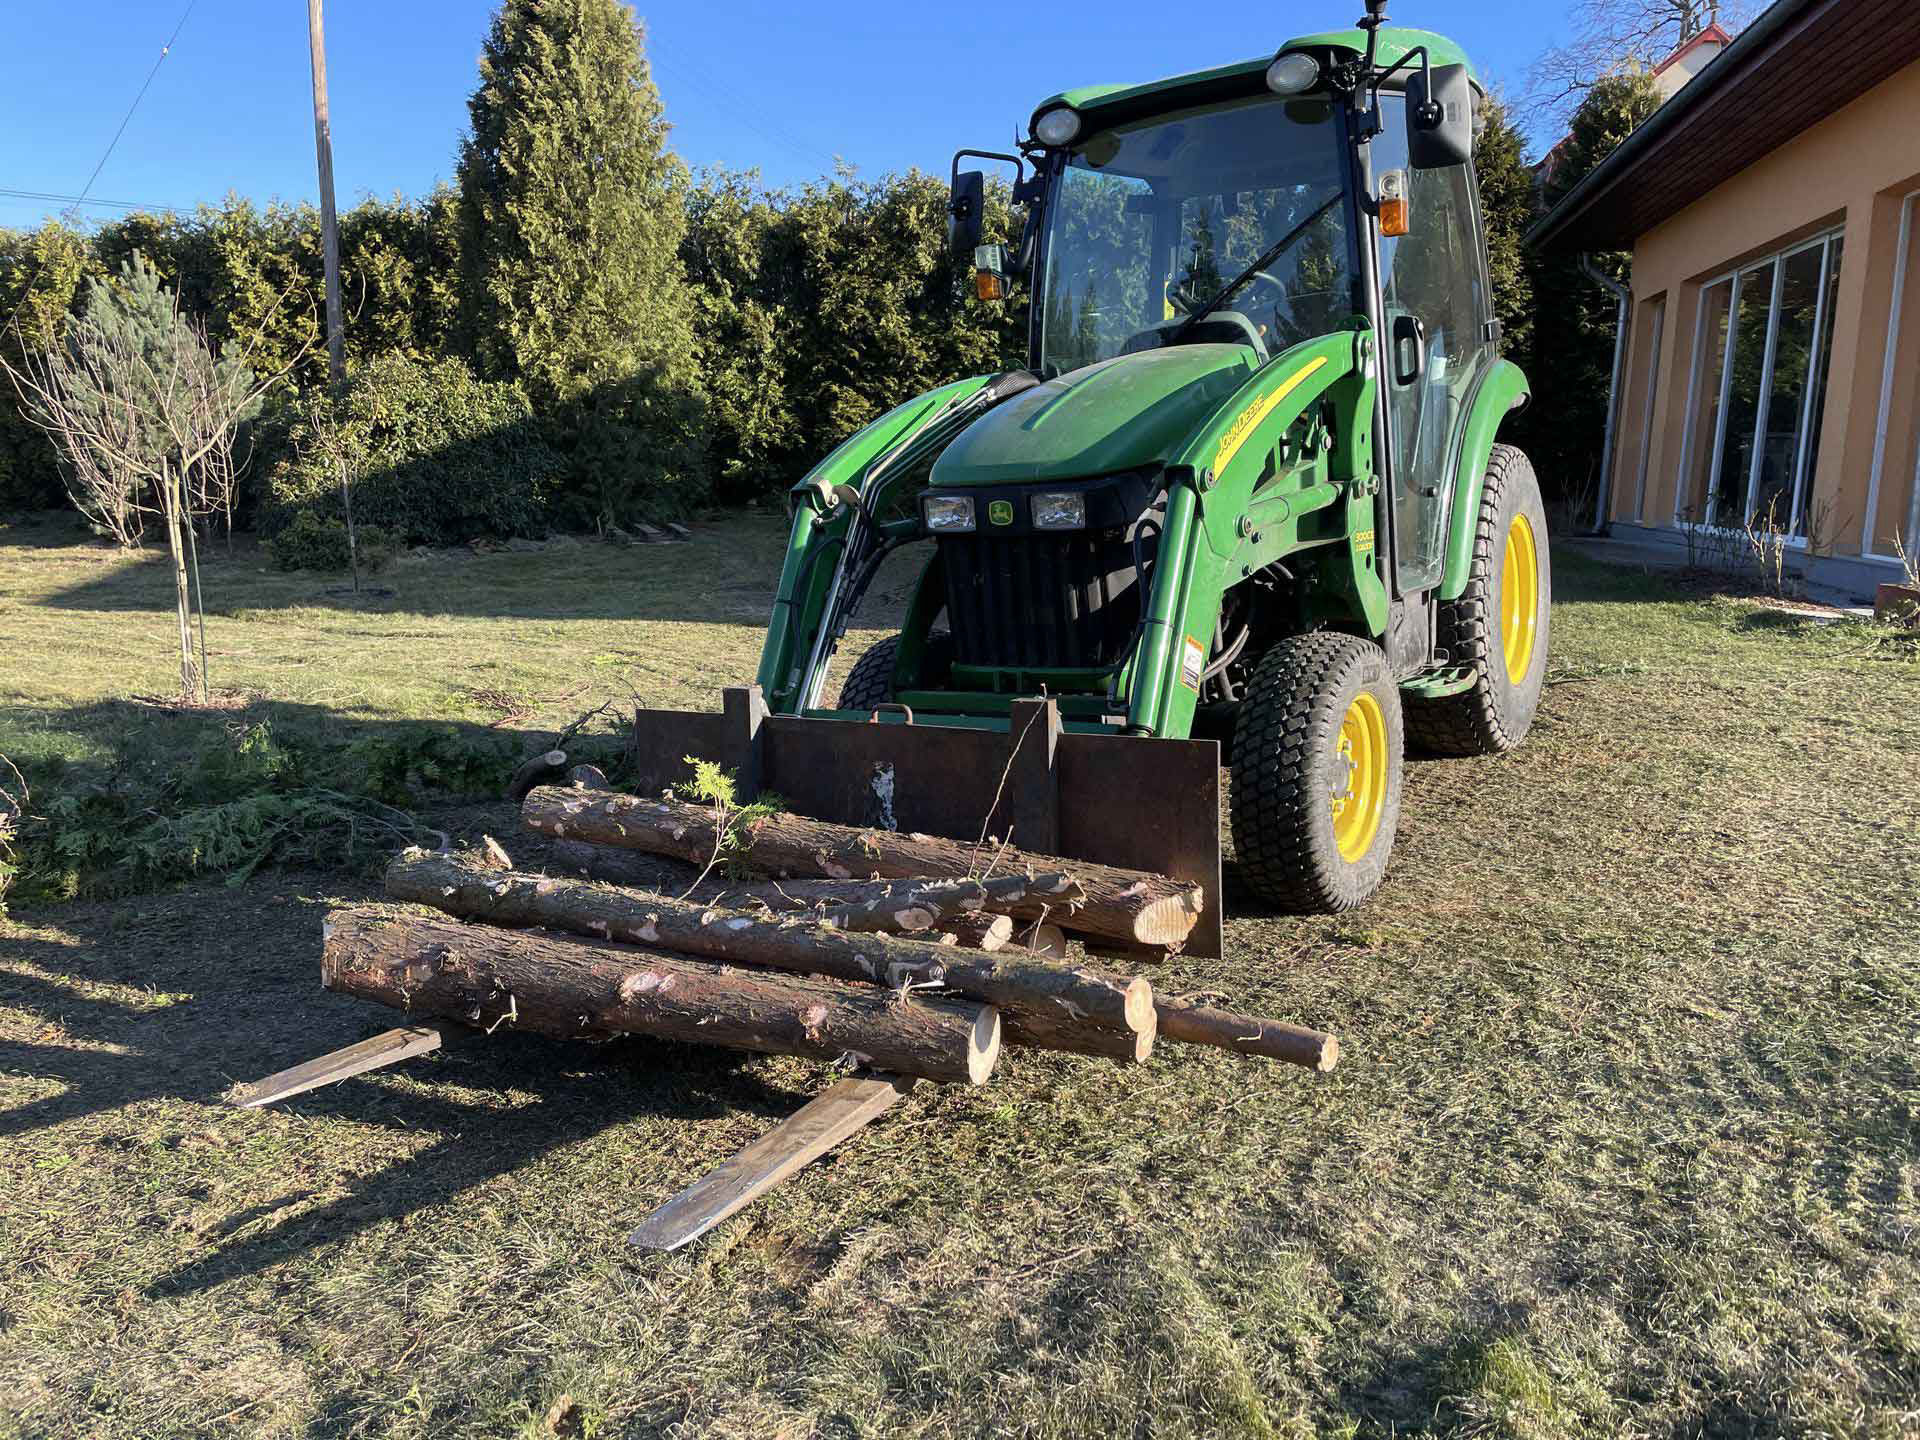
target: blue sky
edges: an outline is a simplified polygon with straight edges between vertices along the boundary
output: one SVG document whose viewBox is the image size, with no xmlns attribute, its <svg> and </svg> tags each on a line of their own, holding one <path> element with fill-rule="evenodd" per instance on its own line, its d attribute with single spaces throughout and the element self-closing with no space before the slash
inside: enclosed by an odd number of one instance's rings
<svg viewBox="0 0 1920 1440">
<path fill-rule="evenodd" d="M 678 151 L 692 166 L 758 167 L 771 184 L 811 179 L 842 157 L 870 177 L 915 166 L 944 173 L 955 147 L 1003 149 L 1038 98 L 1071 85 L 1149 79 L 1269 51 L 1288 34 L 1352 23 L 1361 0 L 1178 5 L 1070 0 L 1036 6 L 889 3 L 780 5 L 660 0 L 640 6 Z M 305 7 L 301 0 L 199 0 L 91 192 L 95 198 L 188 208 L 235 191 L 258 200 L 315 198 Z M 419 193 L 451 175 L 491 3 L 486 0 L 329 0 L 326 8 L 337 188 L 343 207 L 366 194 Z M 5 0 L 0 5 L 0 189 L 78 195 L 183 11 L 187 0 Z M 1539 19 L 1564 7 L 1499 0 L 1395 0 L 1394 19 L 1452 33 L 1493 80 L 1518 87 L 1536 54 L 1560 37 Z M 0 194 L 0 225 L 32 225 L 62 204 Z M 121 212 L 89 206 L 94 219 Z"/>
</svg>

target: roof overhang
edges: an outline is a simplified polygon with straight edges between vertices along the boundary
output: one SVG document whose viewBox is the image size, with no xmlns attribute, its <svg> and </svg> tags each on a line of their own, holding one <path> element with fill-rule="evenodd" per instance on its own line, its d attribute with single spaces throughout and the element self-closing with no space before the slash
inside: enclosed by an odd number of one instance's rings
<svg viewBox="0 0 1920 1440">
<path fill-rule="evenodd" d="M 1524 241 L 1531 248 L 1550 251 L 1590 251 L 1631 248 L 1637 238 L 1920 58 L 1920 5 L 1913 0 L 1778 0 L 1532 227 Z"/>
</svg>

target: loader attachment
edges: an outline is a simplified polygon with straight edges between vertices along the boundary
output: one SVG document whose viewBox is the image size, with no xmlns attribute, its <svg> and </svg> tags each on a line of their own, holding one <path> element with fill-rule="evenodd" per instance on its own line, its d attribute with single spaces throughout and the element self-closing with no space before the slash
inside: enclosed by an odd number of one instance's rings
<svg viewBox="0 0 1920 1440">
<path fill-rule="evenodd" d="M 1053 700 L 1016 700 L 1007 719 L 970 719 L 968 724 L 918 723 L 904 706 L 883 707 L 865 722 L 769 714 L 756 686 L 726 688 L 721 713 L 638 710 L 631 741 L 632 790 L 650 794 L 688 779 L 687 756 L 709 759 L 734 772 L 739 798 L 776 793 L 786 808 L 812 818 L 980 843 L 982 873 L 1003 842 L 1033 852 L 1164 874 L 1202 887 L 1205 907 L 1185 946 L 1187 953 L 1213 959 L 1222 955 L 1219 747 L 1216 741 L 1159 739 L 1064 730 Z"/>
</svg>

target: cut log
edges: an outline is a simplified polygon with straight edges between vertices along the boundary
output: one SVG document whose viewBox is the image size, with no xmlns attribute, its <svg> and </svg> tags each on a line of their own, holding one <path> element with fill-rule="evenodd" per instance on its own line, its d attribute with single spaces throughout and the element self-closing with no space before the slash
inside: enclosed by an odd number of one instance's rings
<svg viewBox="0 0 1920 1440">
<path fill-rule="evenodd" d="M 597 941 L 464 924 L 432 911 L 390 907 L 360 907 L 331 913 L 323 931 L 322 985 L 331 990 L 361 996 L 413 1013 L 457 1019 L 489 1030 L 503 1025 L 558 1037 L 595 1039 L 627 1034 L 833 1061 L 851 1055 L 858 1063 L 947 1083 L 981 1084 L 990 1075 L 1000 1047 L 999 1018 L 993 1007 L 966 1001 L 920 999 L 822 980 L 738 969 Z"/>
<path fill-rule="evenodd" d="M 604 772 L 599 767 L 589 763 L 585 763 L 575 766 L 567 772 L 567 782 L 576 788 L 607 791 L 611 788 Z"/>
<path fill-rule="evenodd" d="M 1161 1035 L 1170 1040 L 1228 1050 L 1239 1054 L 1259 1056 L 1309 1068 L 1324 1073 L 1336 1067 L 1340 1049 L 1336 1036 L 1276 1020 L 1243 1015 L 1185 1001 L 1157 999 L 1156 1006 Z"/>
<path fill-rule="evenodd" d="M 1025 923 L 1017 928 L 1011 943 L 1052 959 L 1063 960 L 1067 959 L 1067 936 L 1060 926 L 1043 922 Z"/>
<path fill-rule="evenodd" d="M 1043 895 L 1066 907 L 1083 893 L 1072 878 L 1061 873 L 1033 877 L 999 876 L 985 882 L 914 879 L 855 881 L 797 879 L 731 886 L 715 898 L 714 903 L 750 909 L 743 901 L 755 901 L 772 909 L 809 912 L 841 929 L 906 934 L 954 928 L 946 921 L 1020 903 L 1032 895 Z M 1011 921 L 1007 927 L 961 927 L 963 934 L 997 934 L 1003 944 L 1011 933 Z M 997 943 L 973 948 L 997 949 Z"/>
<path fill-rule="evenodd" d="M 1070 921 L 1072 929 L 1140 945 L 1183 944 L 1204 907 L 1201 887 L 1161 875 L 928 836 L 838 825 L 784 812 L 753 821 L 736 835 L 737 852 L 748 864 L 780 874 L 822 876 L 838 879 L 968 875 L 975 869 L 1017 874 L 1070 873 L 1084 890 L 1083 900 L 1069 910 L 1035 895 L 1006 908 L 1019 918 Z M 530 792 L 523 804 L 523 819 L 530 828 L 550 836 L 665 854 L 705 866 L 715 852 L 717 816 L 712 809 L 678 801 L 545 787 Z"/>
<path fill-rule="evenodd" d="M 561 840 L 554 843 L 551 852 L 553 867 L 585 876 L 606 883 L 642 889 L 653 889 L 661 883 L 661 857 L 640 852 L 582 842 Z"/>
<path fill-rule="evenodd" d="M 1020 950 L 988 954 L 909 937 L 844 932 L 799 918 L 725 910 L 575 879 L 476 869 L 457 857 L 412 848 L 389 865 L 385 887 L 395 899 L 415 900 L 461 917 L 514 927 L 542 926 L 719 960 L 895 987 L 939 985 L 1001 1009 L 1006 1043 L 1072 1050 L 1071 1036 L 1087 1029 L 1151 1036 L 1157 1028 L 1151 986 L 1143 977 L 1123 978 L 1062 964 Z"/>
<path fill-rule="evenodd" d="M 567 753 L 563 750 L 555 749 L 529 757 L 518 766 L 509 780 L 505 793 L 509 799 L 523 800 L 534 787 L 544 785 L 564 774 L 567 767 Z"/>
<path fill-rule="evenodd" d="M 1015 923 L 1008 915 L 983 912 L 953 916 L 941 921 L 936 936 L 940 943 L 994 953 L 1006 948 L 1012 936 Z"/>
</svg>

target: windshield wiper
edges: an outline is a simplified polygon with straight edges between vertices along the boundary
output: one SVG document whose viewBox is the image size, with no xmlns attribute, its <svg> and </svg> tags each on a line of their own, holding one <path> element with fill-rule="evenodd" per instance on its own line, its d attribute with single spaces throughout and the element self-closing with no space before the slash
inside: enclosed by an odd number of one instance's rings
<svg viewBox="0 0 1920 1440">
<path fill-rule="evenodd" d="M 1192 312 L 1163 342 L 1163 346 L 1172 346 L 1185 337 L 1200 320 L 1216 310 L 1255 275 L 1263 270 L 1282 254 L 1313 224 L 1345 196 L 1343 190 L 1334 193 L 1330 198 L 1257 258 L 1202 307 Z"/>
</svg>

